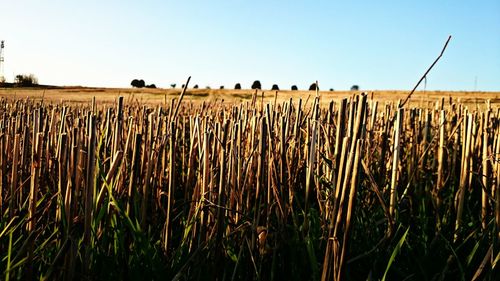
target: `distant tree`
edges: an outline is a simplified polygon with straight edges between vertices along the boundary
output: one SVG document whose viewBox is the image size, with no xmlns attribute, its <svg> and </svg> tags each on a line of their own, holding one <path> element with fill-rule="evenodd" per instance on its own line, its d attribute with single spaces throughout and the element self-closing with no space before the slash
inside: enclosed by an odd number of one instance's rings
<svg viewBox="0 0 500 281">
<path fill-rule="evenodd" d="M 240 83 L 236 83 L 234 87 L 235 90 L 240 90 L 241 88 L 241 84 Z"/>
<path fill-rule="evenodd" d="M 207 86 L 204 88 L 210 90 L 212 88 L 209 86 Z"/>
<path fill-rule="evenodd" d="M 196 89 L 200 88 L 199 87 L 198 84 L 195 84 L 193 88 Z"/>
<path fill-rule="evenodd" d="M 353 85 L 350 90 L 353 91 L 359 91 L 359 85 Z"/>
<path fill-rule="evenodd" d="M 146 88 L 157 88 L 155 84 L 149 84 L 151 85 L 147 85 Z"/>
<path fill-rule="evenodd" d="M 224 90 L 224 86 L 222 85 L 218 88 L 222 90 L 223 88 Z"/>
<path fill-rule="evenodd" d="M 185 84 L 182 84 L 181 87 L 182 90 L 185 86 Z"/>
<path fill-rule="evenodd" d="M 332 88 L 330 88 L 329 91 L 334 91 L 334 89 Z"/>
<path fill-rule="evenodd" d="M 316 91 L 318 89 L 319 91 L 319 88 L 318 88 L 316 83 L 312 83 L 309 88 L 309 91 Z"/>
<path fill-rule="evenodd" d="M 176 85 L 175 83 L 171 84 L 170 83 L 171 88 L 175 89 Z"/>
<path fill-rule="evenodd" d="M 298 89 L 299 88 L 295 85 L 292 85 L 291 88 L 292 91 L 297 91 Z"/>
<path fill-rule="evenodd" d="M 259 80 L 255 80 L 252 85 L 251 88 L 252 89 L 260 89 L 262 88 L 261 84 Z"/>
<path fill-rule="evenodd" d="M 134 79 L 133 81 L 132 79 L 131 86 L 137 88 L 141 88 L 145 87 L 145 83 L 144 80 Z"/>
<path fill-rule="evenodd" d="M 131 86 L 133 87 L 137 87 L 138 83 L 139 80 L 137 79 L 133 79 L 131 82 Z"/>
<path fill-rule="evenodd" d="M 18 86 L 25 87 L 29 87 L 34 86 L 38 84 L 38 79 L 32 74 L 19 74 L 15 76 L 15 84 Z"/>
<path fill-rule="evenodd" d="M 279 86 L 277 84 L 273 84 L 271 90 L 275 90 L 279 91 Z"/>
</svg>

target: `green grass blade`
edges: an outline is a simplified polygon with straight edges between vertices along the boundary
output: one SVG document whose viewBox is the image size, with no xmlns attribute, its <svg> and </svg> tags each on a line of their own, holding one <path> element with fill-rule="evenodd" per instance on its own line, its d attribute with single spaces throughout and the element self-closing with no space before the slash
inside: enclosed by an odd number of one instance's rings
<svg viewBox="0 0 500 281">
<path fill-rule="evenodd" d="M 11 231 L 9 234 L 9 243 L 8 248 L 7 261 L 7 265 L 5 277 L 5 280 L 8 281 L 10 280 L 10 271 L 11 263 L 12 245 L 12 237 L 13 233 Z"/>
<path fill-rule="evenodd" d="M 408 228 L 399 241 L 393 251 L 386 268 L 385 272 L 383 276 L 382 281 L 385 281 L 386 279 L 387 274 L 396 257 L 400 251 L 402 246 L 406 239 L 406 237 L 409 231 L 410 227 L 408 227 Z"/>
</svg>

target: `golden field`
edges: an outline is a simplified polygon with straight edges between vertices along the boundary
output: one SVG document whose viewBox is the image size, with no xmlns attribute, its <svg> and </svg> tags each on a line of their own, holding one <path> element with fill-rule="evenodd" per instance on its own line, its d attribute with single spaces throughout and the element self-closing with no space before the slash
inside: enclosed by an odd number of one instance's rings
<svg viewBox="0 0 500 281">
<path fill-rule="evenodd" d="M 0 98 L 13 99 L 24 99 L 28 97 L 33 100 L 41 100 L 54 102 L 90 104 L 94 96 L 100 104 L 113 104 L 120 95 L 127 101 L 139 102 L 141 104 L 158 104 L 165 103 L 179 96 L 182 89 L 165 89 L 105 88 L 83 87 L 55 87 L 53 88 L 0 88 Z M 425 106 L 429 102 L 436 102 L 445 97 L 447 103 L 450 97 L 455 101 L 468 105 L 484 105 L 488 99 L 492 105 L 500 103 L 500 92 L 448 91 L 417 91 L 411 96 L 410 105 L 415 106 Z M 219 101 L 234 103 L 251 100 L 256 91 L 249 89 L 238 90 L 228 89 L 188 89 L 184 98 L 184 102 Z M 364 90 L 360 91 L 319 91 L 323 103 L 332 100 L 340 100 L 354 95 L 361 92 L 366 92 L 371 99 L 381 102 L 395 102 L 405 99 L 410 91 L 396 90 Z M 291 99 L 298 100 L 299 98 L 312 100 L 316 93 L 312 91 L 298 91 L 282 90 L 278 91 L 266 90 L 257 91 L 257 98 L 266 102 L 273 102 L 275 98 L 279 102 Z"/>
<path fill-rule="evenodd" d="M 409 95 L 406 91 L 342 92 L 224 90 L 190 89 L 180 97 L 180 89 L 123 89 L 41 87 L 37 89 L 10 88 L 0 90 L 0 280 L 240 280 L 498 280 L 500 259 L 500 112 L 497 93 L 445 92 L 415 92 L 409 103 L 397 105 Z"/>
</svg>

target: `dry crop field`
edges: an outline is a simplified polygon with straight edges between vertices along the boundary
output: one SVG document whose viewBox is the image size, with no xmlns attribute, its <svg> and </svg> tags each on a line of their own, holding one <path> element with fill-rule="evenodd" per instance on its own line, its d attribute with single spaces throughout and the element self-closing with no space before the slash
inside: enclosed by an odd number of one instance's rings
<svg viewBox="0 0 500 281">
<path fill-rule="evenodd" d="M 496 93 L 465 93 L 417 92 L 409 104 L 399 107 L 397 100 L 405 98 L 406 92 L 379 92 L 364 94 L 349 92 L 266 92 L 240 91 L 237 97 L 233 91 L 188 91 L 182 100 L 177 91 L 151 90 L 143 94 L 126 90 L 65 89 L 29 90 L 0 90 L 0 267 L 3 280 L 35 279 L 162 280 L 498 280 L 500 214 L 500 112 Z"/>
<path fill-rule="evenodd" d="M 123 96 L 127 104 L 167 105 L 171 100 L 179 97 L 182 89 L 170 89 L 100 88 L 78 87 L 56 87 L 34 88 L 0 88 L 0 97 L 10 101 L 28 98 L 37 102 L 43 101 L 62 104 L 76 104 L 91 105 L 93 98 L 97 99 L 99 105 L 111 106 L 119 96 Z M 483 106 L 488 99 L 492 105 L 500 102 L 500 92 L 444 91 L 415 91 L 409 105 L 416 107 L 428 107 L 433 103 L 443 98 L 448 102 L 451 97 L 455 102 L 470 106 Z M 244 89 L 240 90 L 224 89 L 187 89 L 184 98 L 184 102 L 213 102 L 238 103 L 252 100 L 256 90 Z M 261 102 L 271 103 L 287 101 L 291 98 L 297 101 L 301 98 L 305 101 L 315 97 L 315 91 L 298 91 L 282 90 L 278 91 L 265 90 L 257 92 L 257 97 Z M 409 91 L 392 90 L 376 90 L 367 92 L 370 98 L 382 103 L 403 100 L 407 97 Z M 326 105 L 332 100 L 338 101 L 344 98 L 348 98 L 363 91 L 320 91 L 322 105 Z"/>
</svg>

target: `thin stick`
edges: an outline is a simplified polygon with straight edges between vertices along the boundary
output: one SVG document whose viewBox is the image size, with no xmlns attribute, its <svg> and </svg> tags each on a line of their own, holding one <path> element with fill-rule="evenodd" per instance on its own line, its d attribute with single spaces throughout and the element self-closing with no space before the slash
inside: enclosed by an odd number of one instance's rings
<svg viewBox="0 0 500 281">
<path fill-rule="evenodd" d="M 191 78 L 191 76 L 189 76 L 186 83 L 185 84 L 180 96 L 179 101 L 178 101 L 174 112 L 171 116 L 170 121 L 173 121 L 175 117 L 176 116 L 181 103 L 184 95 L 185 93 Z"/>
<path fill-rule="evenodd" d="M 423 80 L 426 79 L 426 76 L 442 56 L 448 44 L 451 39 L 451 35 L 450 35 L 447 40 L 440 54 L 420 79 L 413 89 L 403 102 L 400 104 L 399 108 L 402 108 L 406 103 Z"/>
</svg>

